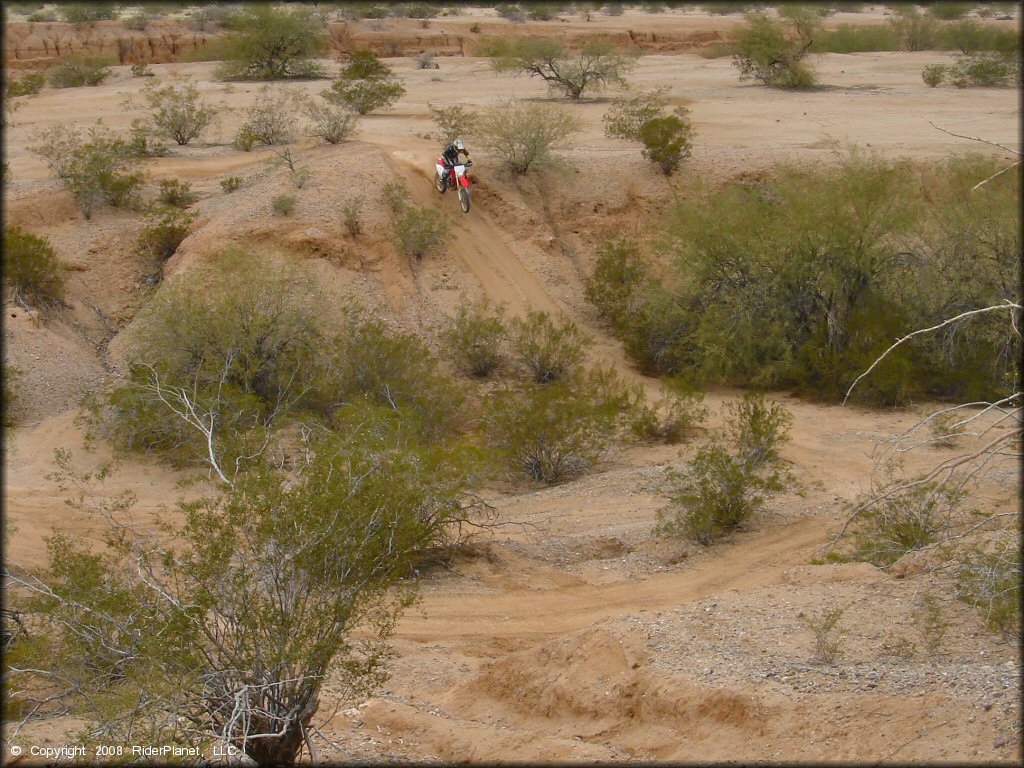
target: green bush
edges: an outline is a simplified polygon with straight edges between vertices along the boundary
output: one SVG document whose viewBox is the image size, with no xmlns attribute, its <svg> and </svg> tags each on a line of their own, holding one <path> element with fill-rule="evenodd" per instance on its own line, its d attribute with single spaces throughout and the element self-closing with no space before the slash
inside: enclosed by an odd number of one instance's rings
<svg viewBox="0 0 1024 768">
<path fill-rule="evenodd" d="M 458 105 L 443 107 L 438 107 L 428 104 L 430 118 L 438 127 L 438 132 L 432 136 L 444 146 L 452 143 L 456 138 L 463 137 L 474 132 L 479 119 L 479 114 Z"/>
<path fill-rule="evenodd" d="M 581 129 L 576 117 L 567 111 L 555 105 L 512 101 L 493 108 L 482 116 L 478 128 L 482 144 L 496 155 L 502 168 L 515 175 L 524 175 L 532 168 L 552 163 L 554 158 L 553 150 L 565 145 L 570 137 Z"/>
<path fill-rule="evenodd" d="M 618 330 L 623 328 L 633 307 L 635 294 L 648 276 L 647 267 L 641 259 L 635 242 L 622 235 L 605 241 L 599 249 L 594 270 L 586 282 L 585 296 L 597 309 L 600 316 Z"/>
<path fill-rule="evenodd" d="M 500 309 L 493 311 L 488 300 L 484 300 L 474 305 L 465 302 L 460 306 L 457 314 L 449 321 L 442 334 L 442 339 L 450 355 L 460 370 L 475 378 L 488 378 L 505 364 L 508 354 L 504 348 L 509 334 Z"/>
<path fill-rule="evenodd" d="M 295 196 L 286 194 L 282 194 L 275 197 L 272 201 L 271 206 L 275 214 L 283 216 L 287 216 L 294 212 L 297 204 L 297 200 Z"/>
<path fill-rule="evenodd" d="M 636 63 L 636 52 L 619 50 L 610 40 L 599 39 L 586 42 L 577 53 L 570 52 L 557 40 L 544 38 L 525 37 L 500 41 L 491 63 L 496 72 L 511 72 L 540 78 L 547 83 L 551 90 L 574 100 L 581 98 L 585 92 L 599 92 L 611 87 L 627 87 L 626 76 Z"/>
<path fill-rule="evenodd" d="M 962 19 L 973 7 L 971 3 L 951 2 L 940 0 L 936 2 L 929 3 L 927 7 L 927 13 L 931 16 L 938 19 L 948 21 Z"/>
<path fill-rule="evenodd" d="M 150 69 L 148 64 L 144 62 L 136 62 L 131 67 L 131 72 L 133 77 L 155 77 L 155 73 Z"/>
<path fill-rule="evenodd" d="M 898 15 L 889 19 L 889 24 L 894 33 L 898 36 L 904 49 L 910 51 L 917 51 L 931 49 L 935 47 L 937 40 L 938 25 L 934 17 L 922 14 L 912 5 L 901 5 L 898 10 Z"/>
<path fill-rule="evenodd" d="M 57 20 L 57 15 L 55 11 L 47 9 L 44 9 L 33 12 L 26 17 L 26 21 L 31 22 L 53 22 Z"/>
<path fill-rule="evenodd" d="M 992 541 L 976 543 L 962 552 L 957 559 L 957 570 L 956 593 L 961 600 L 981 610 L 989 627 L 1012 640 L 1021 637 L 1021 588 L 1022 576 L 1019 532 L 1009 534 L 1005 532 L 994 537 Z"/>
<path fill-rule="evenodd" d="M 674 391 L 663 386 L 663 398 L 653 406 L 638 406 L 638 414 L 632 426 L 633 433 L 642 440 L 654 440 L 672 444 L 679 443 L 694 432 L 707 417 L 708 409 L 702 405 L 704 397 L 703 393 L 694 391 Z"/>
<path fill-rule="evenodd" d="M 947 69 L 946 65 L 940 64 L 929 64 L 922 71 L 922 79 L 929 87 L 935 87 L 943 82 L 947 73 Z"/>
<path fill-rule="evenodd" d="M 812 50 L 817 53 L 845 53 L 883 51 L 899 51 L 903 46 L 903 42 L 895 29 L 888 25 L 860 25 L 840 24 L 834 29 L 820 31 L 815 37 Z"/>
<path fill-rule="evenodd" d="M 665 482 L 670 504 L 659 511 L 657 533 L 685 538 L 703 545 L 708 545 L 741 526 L 753 515 L 763 510 L 770 495 L 787 489 L 792 480 L 790 474 L 781 467 L 782 461 L 776 450 L 785 440 L 793 417 L 779 405 L 768 406 L 760 396 L 748 395 L 742 401 L 727 407 L 727 431 L 732 447 L 731 451 L 717 440 L 699 450 L 684 472 L 671 471 Z"/>
<path fill-rule="evenodd" d="M 331 105 L 324 105 L 314 102 L 309 102 L 306 106 L 306 111 L 312 121 L 311 133 L 316 136 L 331 144 L 338 144 L 350 135 L 357 125 L 358 118 L 351 110 Z"/>
<path fill-rule="evenodd" d="M 35 95 L 40 92 L 45 82 L 45 75 L 40 72 L 31 72 L 25 74 L 18 78 L 7 81 L 5 92 L 7 98 L 12 98 L 29 95 Z"/>
<path fill-rule="evenodd" d="M 871 507 L 859 513 L 853 527 L 854 550 L 851 557 L 882 567 L 891 565 L 908 553 L 935 543 L 957 513 L 963 500 L 960 494 L 934 483 L 922 483 L 901 491 L 892 492 Z"/>
<path fill-rule="evenodd" d="M 114 3 L 92 2 L 88 3 L 62 3 L 57 7 L 63 21 L 76 24 L 83 23 L 91 23 L 102 20 L 114 20 L 118 18 L 118 12 Z"/>
<path fill-rule="evenodd" d="M 488 444 L 509 469 L 538 482 L 553 484 L 583 473 L 592 467 L 611 445 L 616 436 L 628 427 L 635 394 L 625 388 L 610 368 L 579 371 L 572 376 L 541 386 L 508 387 L 491 394 L 486 403 L 483 419 Z"/>
<path fill-rule="evenodd" d="M 405 93 L 405 88 L 394 75 L 393 70 L 370 51 L 363 50 L 354 52 L 336 80 L 329 89 L 322 92 L 323 98 L 329 102 L 345 107 L 362 115 L 389 106 L 399 100 Z"/>
<path fill-rule="evenodd" d="M 573 321 L 568 318 L 557 324 L 546 311 L 529 310 L 525 318 L 513 318 L 510 323 L 510 345 L 514 361 L 537 384 L 547 384 L 572 376 L 582 363 L 585 349 L 593 342 L 579 330 Z"/>
<path fill-rule="evenodd" d="M 978 53 L 961 57 L 949 68 L 949 78 L 953 85 L 959 88 L 972 87 L 995 87 L 1019 84 L 1021 79 L 1021 69 L 1019 57 L 1008 56 L 998 53 Z"/>
<path fill-rule="evenodd" d="M 76 129 L 70 129 L 63 125 L 56 125 L 36 136 L 37 145 L 30 147 L 31 151 L 43 158 L 49 168 L 73 194 L 86 219 L 90 218 L 96 204 L 106 202 L 115 207 L 128 205 L 143 182 L 142 174 L 137 172 L 132 149 L 127 142 L 115 136 L 99 123 L 84 135 Z"/>
<path fill-rule="evenodd" d="M 139 249 L 141 254 L 149 260 L 151 264 L 158 267 L 175 253 L 178 247 L 188 235 L 197 216 L 195 212 L 186 212 L 177 207 L 157 208 L 150 212 L 146 225 L 139 235 Z"/>
<path fill-rule="evenodd" d="M 814 635 L 815 647 L 815 660 L 821 663 L 831 664 L 841 657 L 845 631 L 839 627 L 839 623 L 846 609 L 833 608 L 817 616 L 800 615 L 801 623 Z"/>
<path fill-rule="evenodd" d="M 746 23 L 739 31 L 736 43 L 738 52 L 734 57 L 734 64 L 740 70 L 740 80 L 755 79 L 766 85 L 787 88 L 809 88 L 815 85 L 815 76 L 806 59 L 820 28 L 820 23 L 809 13 L 794 14 L 783 20 L 776 20 L 761 12 L 747 14 Z"/>
<path fill-rule="evenodd" d="M 41 308 L 63 306 L 64 288 L 63 268 L 53 248 L 47 239 L 33 235 L 15 226 L 3 228 L 3 280 L 12 290 L 14 300 L 20 304 Z"/>
<path fill-rule="evenodd" d="M 132 123 L 126 143 L 128 153 L 131 157 L 138 158 L 163 157 L 168 155 L 170 151 L 166 145 L 152 138 L 152 129 L 149 123 L 137 117 Z"/>
<path fill-rule="evenodd" d="M 217 70 L 218 77 L 229 80 L 274 80 L 294 78 L 315 78 L 324 76 L 324 68 L 315 60 L 326 48 L 326 33 L 322 22 L 306 8 L 279 9 L 269 4 L 253 4 L 230 18 L 232 28 L 222 46 L 221 56 L 224 62 Z"/>
<path fill-rule="evenodd" d="M 216 109 L 200 99 L 197 86 L 192 82 L 178 87 L 170 85 L 160 88 L 149 86 L 143 91 L 145 99 L 150 110 L 150 120 L 157 130 L 164 135 L 175 140 L 177 144 L 183 146 L 199 136 L 213 121 L 216 115 Z"/>
<path fill-rule="evenodd" d="M 294 139 L 295 113 L 295 99 L 291 94 L 283 90 L 273 93 L 265 86 L 252 105 L 245 109 L 245 116 L 234 142 L 237 148 L 248 151 L 257 143 L 270 146 L 290 143 Z"/>
<path fill-rule="evenodd" d="M 181 208 L 186 208 L 196 201 L 197 197 L 192 191 L 189 183 L 176 179 L 162 179 L 159 183 L 160 190 L 158 197 L 159 201 L 165 205 Z"/>
<path fill-rule="evenodd" d="M 220 181 L 220 184 L 224 192 L 229 194 L 237 190 L 242 186 L 243 180 L 237 176 L 230 176 Z"/>
<path fill-rule="evenodd" d="M 659 89 L 616 103 L 604 117 L 605 135 L 640 141 L 644 145 L 643 156 L 659 164 L 665 175 L 671 175 L 683 159 L 690 155 L 693 130 L 686 108 L 678 107 L 670 114 L 664 112 L 668 100 Z"/>
<path fill-rule="evenodd" d="M 396 214 L 393 224 L 393 230 L 396 241 L 403 253 L 409 257 L 419 259 L 444 245 L 449 233 L 448 221 L 435 210 L 409 205 Z"/>
<path fill-rule="evenodd" d="M 107 57 L 71 54 L 49 69 L 47 75 L 51 86 L 55 88 L 62 88 L 86 86 L 98 86 L 111 75 L 110 66 L 112 62 Z"/>
<path fill-rule="evenodd" d="M 362 232 L 361 215 L 363 200 L 362 196 L 356 196 L 351 199 L 342 206 L 342 216 L 345 227 L 353 238 L 357 237 Z"/>
</svg>

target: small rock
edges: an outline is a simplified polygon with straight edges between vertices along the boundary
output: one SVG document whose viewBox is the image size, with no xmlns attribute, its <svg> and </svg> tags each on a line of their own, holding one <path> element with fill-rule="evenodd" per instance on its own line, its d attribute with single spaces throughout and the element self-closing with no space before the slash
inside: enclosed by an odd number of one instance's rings
<svg viewBox="0 0 1024 768">
<path fill-rule="evenodd" d="M 998 737 L 993 743 L 993 748 L 996 749 L 1004 748 L 1007 744 L 1007 739 L 1003 737 Z"/>
<path fill-rule="evenodd" d="M 990 701 L 985 701 L 982 705 L 983 710 L 987 712 L 991 710 L 994 705 L 994 703 Z"/>
</svg>

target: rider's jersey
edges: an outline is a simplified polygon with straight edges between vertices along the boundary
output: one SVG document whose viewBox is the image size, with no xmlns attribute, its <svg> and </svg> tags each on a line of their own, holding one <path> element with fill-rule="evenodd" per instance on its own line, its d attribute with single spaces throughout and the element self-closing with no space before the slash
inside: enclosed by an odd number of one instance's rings
<svg viewBox="0 0 1024 768">
<path fill-rule="evenodd" d="M 442 151 L 442 156 L 450 167 L 451 166 L 458 164 L 460 152 L 461 153 L 465 154 L 467 161 L 470 156 L 468 150 L 459 150 L 452 144 L 451 144 Z"/>
</svg>

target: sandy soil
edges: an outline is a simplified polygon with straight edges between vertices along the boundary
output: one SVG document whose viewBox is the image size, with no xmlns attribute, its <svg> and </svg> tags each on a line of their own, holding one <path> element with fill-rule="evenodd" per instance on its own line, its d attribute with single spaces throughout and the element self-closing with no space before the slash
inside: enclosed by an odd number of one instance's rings
<svg viewBox="0 0 1024 768">
<path fill-rule="evenodd" d="M 770 511 L 727 544 L 708 549 L 660 542 L 650 534 L 661 501 L 656 484 L 667 468 L 682 464 L 694 447 L 620 447 L 596 474 L 553 488 L 488 493 L 504 519 L 523 523 L 480 537 L 474 552 L 424 578 L 421 601 L 399 624 L 393 677 L 378 695 L 362 704 L 325 698 L 325 755 L 363 759 L 471 760 L 1020 760 L 1019 652 L 984 629 L 978 617 L 912 563 L 887 573 L 868 565 L 814 565 L 842 520 L 845 502 L 870 486 L 875 443 L 914 422 L 915 414 L 822 406 L 783 397 L 796 419 L 787 452 L 805 492 L 775 500 Z M 409 92 L 392 110 L 363 119 L 354 141 L 335 147 L 301 140 L 298 155 L 313 174 L 288 220 L 270 216 L 269 200 L 289 187 L 283 172 L 265 164 L 268 152 L 237 153 L 228 144 L 259 86 L 214 82 L 211 64 L 154 64 L 157 83 L 194 79 L 203 93 L 230 108 L 209 138 L 147 164 L 152 179 L 184 177 L 200 195 L 198 227 L 166 269 L 181 274 L 234 241 L 284 249 L 314 269 L 331 308 L 351 295 L 383 308 L 402 326 L 425 329 L 451 313 L 462 297 L 486 295 L 518 314 L 532 307 L 567 313 L 598 339 L 593 353 L 655 393 L 658 385 L 632 371 L 581 295 L 596 243 L 616 231 L 640 233 L 696 175 L 720 180 L 760 173 L 779 161 L 830 162 L 849 145 L 893 156 L 939 159 L 965 150 L 1000 152 L 937 132 L 929 123 L 1016 147 L 1020 96 L 1011 89 L 926 88 L 918 73 L 944 53 L 829 55 L 820 60 L 822 90 L 794 95 L 737 82 L 731 63 L 685 54 L 644 56 L 633 77 L 634 88 L 667 87 L 672 99 L 689 107 L 697 133 L 694 154 L 670 186 L 631 146 L 602 136 L 603 99 L 572 105 L 584 128 L 566 155 L 574 164 L 539 180 L 511 182 L 493 173 L 487 152 L 474 151 L 478 183 L 470 215 L 429 186 L 435 143 L 426 106 L 453 101 L 479 108 L 509 96 L 543 98 L 542 83 L 494 75 L 481 58 L 443 58 L 439 70 L 416 70 L 410 59 L 390 59 Z M 13 180 L 3 191 L 8 220 L 49 238 L 74 269 L 68 273 L 72 307 L 51 321 L 5 306 L 5 359 L 22 370 L 17 429 L 7 443 L 4 488 L 9 558 L 30 566 L 45 562 L 44 536 L 54 527 L 87 539 L 99 536 L 95 522 L 68 510 L 63 491 L 47 478 L 55 448 L 70 447 L 84 467 L 110 457 L 102 446 L 88 454 L 76 416 L 77 400 L 105 385 L 122 367 L 123 332 L 149 291 L 131 245 L 143 223 L 136 213 L 103 210 L 87 222 L 29 149 L 38 130 L 66 120 L 125 129 L 142 110 L 124 104 L 143 84 L 123 67 L 102 87 L 52 91 L 25 100 L 5 138 Z M 376 190 L 399 178 L 419 204 L 433 205 L 454 224 L 452 243 L 444 252 L 412 264 L 390 245 Z M 139 456 L 122 462 L 107 487 L 137 493 L 140 520 L 148 521 L 175 497 L 181 473 Z M 939 596 L 951 630 L 941 656 L 895 659 L 882 648 L 894 635 L 917 639 L 914 615 L 925 592 Z M 799 616 L 845 606 L 846 655 L 833 667 L 810 664 L 812 641 Z M 1015 504 L 1020 480 L 1009 466 L 977 495 L 985 508 L 1007 510 Z M 367 201 L 363 236 L 354 240 L 341 225 L 339 207 L 357 194 Z M 61 741 L 59 722 L 24 731 L 39 743 Z M 690 14 L 676 19 L 683 31 L 721 22 Z M 719 408 L 735 393 L 711 392 L 712 428 L 720 423 Z M 225 196 L 218 181 L 232 173 L 244 178 L 243 189 Z M 910 466 L 927 466 L 943 454 L 934 448 L 908 457 Z M 289 90 L 315 95 L 325 82 L 286 85 Z"/>
</svg>

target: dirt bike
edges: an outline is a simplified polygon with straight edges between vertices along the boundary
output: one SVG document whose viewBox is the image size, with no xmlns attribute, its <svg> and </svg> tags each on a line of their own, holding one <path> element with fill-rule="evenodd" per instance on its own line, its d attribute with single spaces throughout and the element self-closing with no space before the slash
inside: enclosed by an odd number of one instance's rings
<svg viewBox="0 0 1024 768">
<path fill-rule="evenodd" d="M 443 194 L 449 186 L 457 187 L 460 205 L 463 211 L 468 213 L 470 209 L 470 177 L 467 170 L 473 164 L 470 159 L 465 163 L 446 168 L 442 158 L 438 157 L 435 163 L 436 172 L 435 181 L 435 188 Z"/>
</svg>

